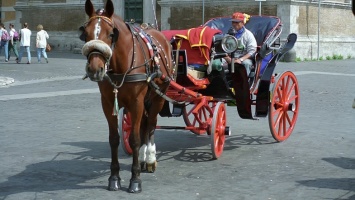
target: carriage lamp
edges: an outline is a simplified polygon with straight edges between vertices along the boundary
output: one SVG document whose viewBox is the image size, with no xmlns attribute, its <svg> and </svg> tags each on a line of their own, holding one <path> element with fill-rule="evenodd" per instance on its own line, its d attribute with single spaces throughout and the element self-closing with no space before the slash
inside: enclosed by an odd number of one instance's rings
<svg viewBox="0 0 355 200">
<path fill-rule="evenodd" d="M 237 40 L 234 36 L 228 35 L 227 35 L 223 37 L 221 45 L 223 50 L 227 53 L 228 53 L 228 54 L 233 52 L 237 49 L 238 45 L 238 41 Z"/>
</svg>

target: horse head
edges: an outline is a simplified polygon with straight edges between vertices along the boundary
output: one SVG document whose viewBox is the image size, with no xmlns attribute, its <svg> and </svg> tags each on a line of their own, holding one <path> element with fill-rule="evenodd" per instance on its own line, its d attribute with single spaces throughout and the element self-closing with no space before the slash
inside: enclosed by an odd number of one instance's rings
<svg viewBox="0 0 355 200">
<path fill-rule="evenodd" d="M 89 17 L 88 21 L 80 28 L 81 34 L 80 39 L 86 42 L 82 49 L 83 55 L 87 57 L 86 72 L 86 76 L 90 78 L 93 81 L 102 81 L 105 75 L 112 56 L 114 46 L 117 41 L 119 33 L 112 19 L 113 14 L 114 12 L 113 8 L 113 4 L 111 0 L 107 1 L 105 9 L 98 9 L 96 12 L 92 3 L 90 0 L 87 0 L 85 4 L 85 9 L 86 13 Z"/>
</svg>

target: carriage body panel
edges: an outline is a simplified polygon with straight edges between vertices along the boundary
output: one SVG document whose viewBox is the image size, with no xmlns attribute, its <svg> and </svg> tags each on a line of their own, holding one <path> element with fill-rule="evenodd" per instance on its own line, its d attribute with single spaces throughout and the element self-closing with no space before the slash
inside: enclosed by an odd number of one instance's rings
<svg viewBox="0 0 355 200">
<path fill-rule="evenodd" d="M 236 105 L 239 116 L 244 119 L 258 119 L 255 117 L 265 117 L 269 115 L 270 127 L 273 137 L 278 141 L 282 141 L 288 137 L 293 129 L 298 115 L 299 97 L 297 81 L 291 72 L 287 73 L 290 76 L 283 76 L 287 83 L 290 82 L 291 87 L 287 84 L 286 88 L 292 96 L 292 102 L 282 103 L 291 105 L 298 109 L 285 108 L 281 111 L 272 98 L 274 92 L 272 89 L 282 87 L 273 85 L 278 76 L 274 75 L 274 70 L 281 57 L 291 49 L 297 40 L 297 35 L 291 33 L 285 44 L 280 44 L 280 35 L 282 31 L 282 25 L 279 18 L 272 16 L 251 16 L 249 21 L 245 25 L 254 35 L 257 41 L 258 47 L 254 59 L 254 68 L 251 74 L 247 75 L 244 67 L 237 65 L 232 70 L 230 65 L 220 68 L 212 65 L 212 70 L 209 74 L 205 71 L 214 61 L 224 57 L 228 53 L 222 47 L 223 39 L 228 33 L 231 26 L 230 17 L 220 17 L 209 20 L 200 29 L 204 28 L 206 32 L 212 30 L 220 30 L 211 32 L 213 36 L 208 47 L 210 55 L 210 59 L 206 61 L 206 57 L 200 47 L 193 46 L 186 35 L 181 34 L 191 30 L 175 30 L 163 31 L 164 35 L 170 40 L 174 50 L 179 73 L 176 80 L 176 84 L 185 88 L 176 90 L 175 84 L 171 84 L 167 92 L 168 95 L 177 100 L 184 101 L 185 105 L 177 104 L 169 106 L 167 101 L 159 115 L 168 117 L 175 116 L 183 116 L 186 124 L 185 129 L 189 130 L 196 134 L 212 134 L 213 116 L 207 117 L 205 113 L 209 113 L 206 108 L 210 106 L 213 111 L 217 102 L 222 102 L 231 105 Z M 292 118 L 289 123 L 285 121 L 279 122 L 281 113 L 276 118 L 274 112 L 279 112 L 285 114 L 286 118 Z M 283 134 L 280 129 L 287 129 L 288 133 L 287 137 L 278 137 L 277 134 Z M 224 130 L 220 130 L 221 134 L 229 135 L 230 131 L 227 125 Z M 276 132 L 275 126 L 279 123 L 283 123 Z M 193 105 L 190 111 L 186 110 L 186 105 Z M 197 77 L 196 72 L 205 74 Z M 291 117 L 288 117 L 287 112 L 291 112 Z M 254 113 L 251 112 L 255 106 Z M 192 118 L 188 119 L 189 114 Z M 283 95 L 279 94 L 278 97 Z"/>
</svg>

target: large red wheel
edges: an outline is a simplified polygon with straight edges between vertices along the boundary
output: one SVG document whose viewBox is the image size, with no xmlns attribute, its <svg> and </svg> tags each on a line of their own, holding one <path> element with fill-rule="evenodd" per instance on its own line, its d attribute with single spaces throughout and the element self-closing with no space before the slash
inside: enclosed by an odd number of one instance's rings
<svg viewBox="0 0 355 200">
<path fill-rule="evenodd" d="M 218 102 L 214 109 L 211 131 L 211 143 L 212 155 L 214 159 L 216 159 L 220 157 L 223 151 L 225 142 L 225 133 L 227 120 L 226 119 L 226 111 L 225 104 L 222 102 Z"/>
<path fill-rule="evenodd" d="M 130 114 L 127 112 L 126 114 L 124 108 L 121 108 L 119 111 L 119 131 L 121 140 L 121 144 L 122 148 L 127 155 L 132 155 L 133 152 L 130 146 L 129 142 L 129 138 L 131 131 L 132 127 Z"/>
<path fill-rule="evenodd" d="M 271 133 L 274 139 L 279 142 L 286 140 L 291 134 L 295 126 L 297 120 L 299 109 L 299 89 L 298 82 L 295 75 L 291 71 L 287 71 L 276 77 L 276 81 L 272 90 L 270 107 L 269 110 L 269 125 Z"/>
<path fill-rule="evenodd" d="M 198 109 L 197 116 L 196 118 L 194 114 L 193 113 L 194 108 L 198 105 L 194 104 L 190 105 L 183 108 L 183 118 L 186 125 L 192 133 L 199 135 L 204 134 L 208 131 L 207 130 L 209 121 L 211 121 L 212 115 L 211 117 L 212 109 L 211 111 L 213 105 L 211 102 L 211 106 L 210 108 L 207 102 L 207 105 L 205 105 Z"/>
</svg>

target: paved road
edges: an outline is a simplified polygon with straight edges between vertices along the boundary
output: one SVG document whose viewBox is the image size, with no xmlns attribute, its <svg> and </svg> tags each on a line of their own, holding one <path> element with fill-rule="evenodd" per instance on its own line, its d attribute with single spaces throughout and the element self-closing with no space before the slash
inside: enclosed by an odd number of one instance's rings
<svg viewBox="0 0 355 200">
<path fill-rule="evenodd" d="M 50 52 L 50 64 L 15 64 L 13 60 L 7 63 L 0 57 L 0 77 L 13 78 L 15 82 L 0 88 L 0 199 L 12 200 L 25 199 L 143 199 L 253 199 L 257 200 L 286 199 L 355 199 L 355 109 L 351 108 L 355 95 L 355 60 L 285 63 L 278 63 L 277 71 L 291 70 L 296 73 L 299 82 L 301 97 L 300 113 L 295 130 L 289 139 L 282 143 L 275 143 L 269 131 L 267 117 L 257 121 L 243 120 L 238 116 L 235 107 L 228 107 L 228 124 L 232 129 L 232 136 L 228 137 L 223 155 L 219 160 L 211 160 L 210 141 L 209 136 L 196 136 L 186 131 L 176 130 L 156 130 L 159 169 L 153 174 L 142 174 L 143 190 L 142 194 L 129 194 L 125 191 L 129 183 L 131 158 L 120 151 L 122 191 L 112 192 L 106 190 L 110 158 L 107 127 L 101 107 L 97 85 L 87 80 L 81 81 L 84 70 L 85 58 L 80 55 Z M 159 118 L 159 125 L 184 125 L 182 117 L 180 118 Z"/>
</svg>

